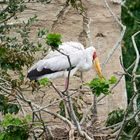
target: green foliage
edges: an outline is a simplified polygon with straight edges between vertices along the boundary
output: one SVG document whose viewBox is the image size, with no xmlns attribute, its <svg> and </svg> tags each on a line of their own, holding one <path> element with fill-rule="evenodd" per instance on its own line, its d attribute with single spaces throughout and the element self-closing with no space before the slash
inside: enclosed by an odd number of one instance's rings
<svg viewBox="0 0 140 140">
<path fill-rule="evenodd" d="M 0 134 L 0 140 L 27 140 L 27 139 L 29 135 L 29 131 L 28 120 L 27 118 L 23 119 L 18 118 L 10 114 L 6 114 L 3 120 L 3 121 L 0 122 L 1 127 Z"/>
<path fill-rule="evenodd" d="M 116 109 L 118 110 L 115 110 L 109 113 L 108 116 L 107 120 L 106 121 L 106 126 L 111 126 L 118 123 L 123 121 L 125 110 L 121 109 Z M 123 130 L 128 136 L 132 136 L 136 130 L 137 129 L 137 125 L 134 118 L 132 119 L 127 123 L 123 129 Z M 128 140 L 128 137 L 127 136 L 122 134 L 119 139 L 122 140 Z M 130 110 L 129 113 L 130 116 L 133 115 Z M 137 136 L 137 139 L 140 139 L 140 136 Z"/>
<path fill-rule="evenodd" d="M 44 78 L 40 80 L 38 80 L 39 85 L 46 86 L 50 84 L 50 82 L 48 78 Z"/>
<path fill-rule="evenodd" d="M 28 66 L 32 63 L 34 59 L 33 55 L 37 50 L 37 49 L 34 44 L 34 43 L 30 41 L 29 36 L 30 31 L 30 27 L 36 20 L 36 16 L 35 16 L 31 18 L 25 24 L 23 21 L 23 26 L 18 28 L 16 28 L 15 32 L 15 36 L 13 35 L 8 34 L 4 31 L 8 30 L 6 31 L 10 32 L 10 30 L 14 33 L 12 30 L 12 29 L 9 28 L 9 31 L 6 26 L 1 28 L 6 28 L 0 35 L 0 39 L 2 43 L 2 45 L 0 47 L 0 65 L 2 69 L 8 70 L 8 69 L 21 71 L 23 66 Z M 17 35 L 21 37 L 22 38 L 18 38 L 16 37 Z"/>
<path fill-rule="evenodd" d="M 116 77 L 113 76 L 108 80 L 104 78 L 100 79 L 101 78 L 97 78 L 93 79 L 89 84 L 88 82 L 88 85 L 92 91 L 92 93 L 96 95 L 96 96 L 100 96 L 101 94 L 102 93 L 106 95 L 108 95 L 110 92 L 109 87 L 110 89 L 110 85 L 115 84 L 117 81 Z"/>
<path fill-rule="evenodd" d="M 0 94 L 0 113 L 1 111 L 3 115 L 4 114 L 10 113 L 13 114 L 14 112 L 14 114 L 18 113 L 18 112 L 20 108 L 17 104 L 11 103 L 9 103 L 8 98 L 3 95 Z"/>
<path fill-rule="evenodd" d="M 16 14 L 20 12 L 23 12 L 26 7 L 24 3 L 24 0 L 10 0 L 5 2 L 7 2 L 6 5 L 7 3 L 7 7 L 3 10 L 1 10 L 0 15 L 0 23 L 6 22 L 7 21 L 11 18 L 15 16 L 16 18 Z M 2 29 L 1 26 L 0 29 Z"/>
<path fill-rule="evenodd" d="M 78 111 L 80 110 L 79 109 L 77 104 L 75 103 L 73 103 L 73 107 L 75 114 L 79 121 L 81 121 L 82 117 L 83 117 L 83 113 Z"/>
<path fill-rule="evenodd" d="M 25 7 L 26 8 L 24 0 L 6 0 L 4 5 L 1 5 L 0 16 L 0 86 L 1 84 L 0 93 L 0 113 L 3 115 L 4 119 L 0 124 L 0 140 L 27 140 L 29 131 L 29 128 L 26 119 L 20 119 L 13 116 L 12 115 L 16 114 L 20 111 L 20 106 L 15 103 L 16 99 L 15 98 L 11 98 L 11 96 L 6 96 L 2 93 L 7 93 L 13 95 L 13 91 L 17 90 L 17 91 L 21 89 L 21 85 L 24 83 L 24 79 L 25 75 L 23 73 L 23 69 L 30 66 L 34 60 L 34 54 L 39 50 L 37 45 L 33 42 L 30 40 L 31 27 L 37 20 L 36 16 L 29 18 L 27 22 L 23 22 L 17 25 L 17 22 L 13 22 L 18 18 L 16 15 L 24 11 Z"/>
<path fill-rule="evenodd" d="M 134 131 L 135 132 L 137 125 L 134 119 L 132 121 L 131 119 L 125 127 L 124 130 L 128 135 L 133 135 Z M 140 136 L 139 137 L 140 139 Z"/>
<path fill-rule="evenodd" d="M 122 47 L 123 51 L 123 63 L 125 67 L 126 68 L 127 68 L 133 63 L 136 58 L 136 56 L 133 44 L 131 38 L 133 34 L 140 30 L 140 1 L 138 0 L 133 0 L 135 1 L 130 0 L 126 0 L 124 5 L 122 7 L 121 18 L 124 25 L 126 25 L 126 30 L 125 35 L 123 39 L 124 42 Z M 134 118 L 125 124 L 125 125 L 123 129 L 123 132 L 119 138 L 121 140 L 125 140 L 132 139 L 130 138 L 136 131 L 137 129 L 137 125 Z M 124 111 L 120 109 L 116 110 L 115 110 L 110 113 L 106 122 L 106 125 L 109 126 L 117 123 L 122 122 L 124 115 Z M 128 74 L 124 77 L 126 78 L 126 82 L 128 101 L 129 102 L 134 92 L 133 87 L 132 76 L 131 78 Z M 140 47 L 138 46 L 140 43 L 140 35 L 138 35 L 135 39 L 136 43 L 138 47 L 139 53 L 140 51 Z M 129 109 L 128 116 L 128 118 L 134 114 L 132 113 L 134 113 L 132 109 Z M 138 78 L 137 81 L 137 87 L 138 91 L 140 90 L 139 85 L 140 81 Z M 133 65 L 129 70 L 130 76 L 132 73 Z M 140 67 L 138 67 L 137 74 L 140 74 Z M 136 138 L 135 136 L 135 139 L 140 139 L 140 137 L 138 134 Z M 138 100 L 138 105 L 139 103 L 139 98 Z M 127 136 L 131 136 L 129 137 Z M 139 109 L 139 106 L 138 107 Z"/>
<path fill-rule="evenodd" d="M 107 120 L 106 121 L 106 126 L 110 126 L 118 123 L 122 121 L 124 116 L 124 110 L 122 109 L 118 109 L 116 110 L 115 110 L 109 113 L 108 116 Z"/>
<path fill-rule="evenodd" d="M 108 80 L 109 82 L 109 84 L 115 84 L 117 82 L 117 78 L 114 76 L 110 76 L 112 77 Z"/>
<path fill-rule="evenodd" d="M 24 1 L 22 0 L 9 0 L 11 1 L 7 1 L 7 7 L 0 12 L 0 24 L 1 22 L 0 30 L 1 34 L 0 35 L 0 43 L 1 41 L 0 48 L 0 67 L 3 69 L 20 69 L 20 64 L 24 65 L 24 59 L 26 58 L 26 54 L 23 53 L 21 54 L 18 53 L 18 50 L 16 50 L 17 46 L 20 50 L 19 44 L 17 38 L 11 35 L 10 37 L 9 33 L 10 35 L 10 30 L 12 30 L 12 27 L 7 25 L 6 22 L 7 21 L 11 18 L 16 18 L 16 13 L 23 12 L 23 11 L 25 8 Z M 15 55 L 18 58 L 16 59 L 15 60 Z M 19 61 L 19 62 L 17 61 L 18 59 Z M 14 26 L 13 29 L 15 28 Z M 23 55 L 23 60 L 22 58 Z M 20 61 L 21 59 L 21 63 Z"/>
<path fill-rule="evenodd" d="M 38 37 L 41 38 L 48 33 L 48 30 L 44 28 L 40 29 L 38 31 Z"/>
<path fill-rule="evenodd" d="M 130 66 L 134 61 L 136 57 L 136 56 L 132 42 L 131 37 L 134 33 L 140 30 L 140 1 L 138 0 L 133 0 L 135 1 L 129 0 L 128 0 L 125 2 L 125 6 L 122 6 L 122 11 L 121 18 L 124 25 L 126 25 L 126 32 L 123 40 L 124 42 L 124 44 L 122 48 L 123 50 L 123 63 L 126 68 Z M 132 96 L 133 91 L 132 87 L 131 77 L 127 76 L 126 77 L 126 84 L 128 96 L 128 102 Z M 140 44 L 140 35 L 139 35 L 135 38 L 137 46 Z M 140 67 L 138 67 L 138 69 L 137 73 L 140 74 Z M 132 67 L 129 71 L 130 75 L 132 72 Z M 140 47 L 138 47 L 139 53 L 140 51 Z M 140 82 L 140 81 L 138 81 L 138 85 Z"/>
<path fill-rule="evenodd" d="M 63 102 L 62 100 L 59 104 L 59 109 L 60 109 L 58 113 L 64 117 L 66 117 L 65 110 L 64 100 Z"/>
<path fill-rule="evenodd" d="M 83 115 L 83 114 L 81 111 L 79 114 L 79 108 L 77 103 L 73 103 L 73 107 L 75 114 L 79 121 L 82 119 Z M 59 109 L 60 109 L 58 113 L 64 117 L 66 117 L 66 115 L 65 112 L 66 114 L 65 110 L 66 112 L 64 102 L 65 101 L 61 101 L 59 104 Z"/>
<path fill-rule="evenodd" d="M 51 45 L 52 50 L 58 49 L 59 45 L 62 44 L 61 38 L 62 38 L 60 34 L 48 34 L 46 38 L 46 42 L 50 47 Z"/>
<path fill-rule="evenodd" d="M 39 45 L 31 41 L 30 36 L 31 30 L 31 26 L 37 21 L 37 17 L 36 15 L 28 19 L 27 22 L 22 21 L 21 25 L 17 25 L 13 22 L 12 26 L 9 21 L 11 19 L 17 19 L 16 14 L 18 14 L 21 12 L 23 12 L 26 7 L 25 5 L 25 1 L 21 0 L 9 0 L 11 1 L 6 1 L 6 6 L 2 6 L 2 9 L 0 13 L 0 24 L 1 22 L 0 29 L 0 77 L 1 77 L 8 81 L 12 88 L 20 87 L 23 83 L 24 79 L 23 68 L 28 67 L 33 63 L 34 59 L 34 54 L 38 51 L 40 50 Z M 16 72 L 16 80 L 14 76 L 13 76 Z M 0 83 L 2 82 L 4 81 L 0 81 Z M 4 83 L 3 86 L 5 85 Z"/>
</svg>

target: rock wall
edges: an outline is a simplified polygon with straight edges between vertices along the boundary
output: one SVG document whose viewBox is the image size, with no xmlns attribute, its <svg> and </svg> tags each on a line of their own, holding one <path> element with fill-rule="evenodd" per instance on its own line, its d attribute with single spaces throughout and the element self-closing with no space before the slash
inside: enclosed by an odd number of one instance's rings
<svg viewBox="0 0 140 140">
<path fill-rule="evenodd" d="M 79 14 L 76 10 L 69 6 L 66 6 L 64 0 L 52 0 L 50 4 L 45 5 L 32 2 L 27 5 L 27 10 L 21 15 L 19 15 L 19 21 L 24 20 L 28 20 L 26 19 L 36 14 L 38 17 L 39 21 L 33 26 L 32 31 L 32 39 L 35 40 L 35 30 L 40 27 L 49 29 L 52 32 L 60 33 L 63 37 L 63 41 L 79 41 L 87 47 L 92 43 L 88 40 L 87 34 L 87 24 L 86 18 Z M 93 42 L 93 46 L 97 49 L 98 56 L 102 64 L 105 61 L 109 53 L 113 47 L 120 36 L 121 30 L 119 26 L 109 12 L 105 4 L 104 0 L 82 0 L 86 8 L 86 15 L 91 21 L 90 25 L 90 29 L 91 41 Z M 98 103 L 98 114 L 99 120 L 104 121 L 108 113 L 113 110 L 119 108 L 126 108 L 127 102 L 125 84 L 124 78 L 122 78 L 120 82 L 113 91 L 113 94 L 106 97 Z M 103 69 L 103 74 L 108 78 L 118 72 L 122 71 L 119 58 L 121 55 L 121 46 L 115 52 Z M 108 1 L 110 6 L 115 14 L 120 18 L 121 8 L 120 4 L 116 4 L 109 0 Z M 95 75 L 94 69 L 84 74 L 84 81 L 86 82 L 92 79 Z M 79 85 L 79 79 L 75 78 L 71 78 L 70 83 L 70 88 L 77 88 Z M 55 84 L 61 89 L 63 89 L 63 85 L 64 79 L 60 78 L 61 79 L 55 80 Z M 92 101 L 91 96 L 88 94 L 84 95 L 91 104 Z M 49 89 L 49 94 L 55 91 Z M 46 99 L 51 98 L 50 96 Z"/>
</svg>

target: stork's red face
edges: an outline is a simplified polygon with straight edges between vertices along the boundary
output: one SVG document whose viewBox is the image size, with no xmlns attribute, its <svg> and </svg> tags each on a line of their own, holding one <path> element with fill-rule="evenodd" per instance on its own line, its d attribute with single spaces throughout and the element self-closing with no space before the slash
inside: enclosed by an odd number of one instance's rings
<svg viewBox="0 0 140 140">
<path fill-rule="evenodd" d="M 96 51 L 94 51 L 93 56 L 93 60 L 95 60 L 97 56 Z"/>
<path fill-rule="evenodd" d="M 97 73 L 100 78 L 104 78 L 103 77 L 100 64 L 99 60 L 97 56 L 96 51 L 94 51 L 93 56 L 93 61 L 95 69 Z"/>
</svg>

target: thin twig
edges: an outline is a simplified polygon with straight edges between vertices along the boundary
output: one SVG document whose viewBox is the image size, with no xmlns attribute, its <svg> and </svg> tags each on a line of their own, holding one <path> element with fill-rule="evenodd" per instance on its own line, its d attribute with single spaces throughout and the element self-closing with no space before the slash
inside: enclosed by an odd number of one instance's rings
<svg viewBox="0 0 140 140">
<path fill-rule="evenodd" d="M 137 135 L 140 133 L 140 128 L 139 125 L 133 134 L 130 140 L 136 140 Z"/>
<path fill-rule="evenodd" d="M 116 50 L 121 46 L 121 42 L 124 36 L 126 30 L 126 26 L 124 26 L 121 22 L 121 20 L 120 22 L 117 16 L 116 16 L 110 7 L 107 1 L 105 0 L 104 1 L 106 6 L 110 13 L 118 24 L 121 26 L 122 30 L 121 34 L 118 40 L 111 51 L 109 53 L 107 57 L 103 63 L 102 66 L 102 68 L 105 67 L 105 66 L 108 62 Z"/>
<path fill-rule="evenodd" d="M 135 40 L 135 36 L 137 36 L 140 32 L 140 31 L 136 32 L 132 37 L 132 41 L 136 54 L 136 59 L 134 67 L 132 71 L 133 79 L 133 86 L 134 92 L 138 93 L 136 92 L 138 92 L 136 84 L 136 79 L 135 75 L 138 68 L 139 63 L 140 59 L 139 61 L 140 57 L 140 56 Z M 136 113 L 138 108 L 137 106 L 137 102 L 139 95 L 137 94 L 133 101 L 133 109 L 134 113 Z M 135 120 L 138 126 L 140 127 L 140 123 L 139 120 L 138 115 L 136 115 Z"/>
<path fill-rule="evenodd" d="M 127 117 L 129 113 L 129 110 L 133 104 L 133 101 L 137 94 L 137 93 L 134 92 L 134 93 L 131 99 L 130 100 L 130 101 L 125 112 L 123 120 L 121 123 L 121 125 L 120 130 L 119 130 L 117 135 L 116 136 L 115 140 L 119 140 L 119 138 L 121 134 L 122 133 L 124 128 L 128 122 Z"/>
<path fill-rule="evenodd" d="M 135 41 L 135 37 L 140 33 L 140 31 L 136 32 L 132 37 L 132 41 L 136 54 L 136 60 L 135 65 L 132 72 L 134 74 L 136 71 L 138 67 L 140 57 L 138 49 Z"/>
</svg>

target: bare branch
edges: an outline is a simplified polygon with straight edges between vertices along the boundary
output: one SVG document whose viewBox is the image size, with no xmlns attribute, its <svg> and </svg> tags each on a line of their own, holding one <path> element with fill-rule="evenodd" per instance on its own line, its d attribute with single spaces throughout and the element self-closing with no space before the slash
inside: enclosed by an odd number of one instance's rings
<svg viewBox="0 0 140 140">
<path fill-rule="evenodd" d="M 134 67 L 132 71 L 133 77 L 133 88 L 135 93 L 137 93 L 138 92 L 136 84 L 136 79 L 135 75 L 138 68 L 140 56 L 137 46 L 135 40 L 135 36 L 137 36 L 140 32 L 140 31 L 136 32 L 132 37 L 132 41 L 136 54 L 136 61 Z M 137 111 L 138 108 L 137 105 L 138 96 L 140 95 L 137 94 L 133 101 L 133 107 L 134 115 Z M 135 117 L 135 120 L 138 126 L 140 127 L 140 124 L 139 119 L 137 114 Z"/>
<path fill-rule="evenodd" d="M 121 46 L 121 42 L 124 36 L 126 30 L 126 26 L 124 26 L 121 22 L 121 20 L 120 22 L 117 16 L 116 16 L 110 7 L 107 1 L 105 0 L 104 1 L 106 6 L 110 13 L 118 24 L 121 26 L 122 30 L 121 34 L 118 40 L 111 51 L 109 53 L 105 61 L 103 62 L 102 67 L 106 67 L 105 66 L 108 62 L 116 50 Z"/>
<path fill-rule="evenodd" d="M 134 93 L 131 99 L 130 100 L 130 101 L 125 112 L 123 120 L 121 123 L 121 126 L 119 131 L 117 135 L 116 136 L 115 140 L 119 140 L 119 138 L 121 134 L 122 133 L 124 128 L 128 122 L 127 118 L 129 111 L 129 110 L 131 107 L 133 103 L 134 98 L 137 96 L 137 93 Z"/>
<path fill-rule="evenodd" d="M 140 132 L 140 127 L 137 127 L 137 128 L 133 134 L 130 140 L 135 140 L 137 136 Z"/>
<path fill-rule="evenodd" d="M 136 60 L 134 68 L 132 72 L 134 74 L 136 71 L 138 67 L 140 57 L 138 49 L 135 41 L 135 37 L 140 33 L 140 31 L 136 32 L 132 37 L 132 41 L 136 54 Z"/>
</svg>

